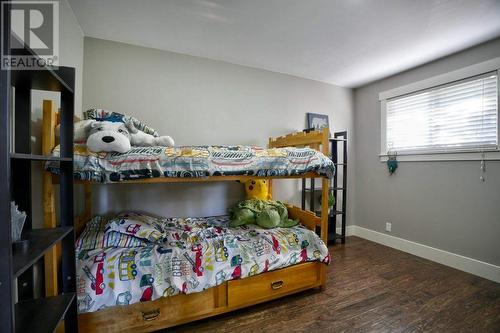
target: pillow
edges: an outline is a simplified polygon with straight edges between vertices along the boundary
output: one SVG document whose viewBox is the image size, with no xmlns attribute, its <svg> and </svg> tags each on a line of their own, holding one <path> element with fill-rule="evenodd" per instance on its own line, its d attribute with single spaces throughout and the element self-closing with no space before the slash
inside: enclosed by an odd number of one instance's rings
<svg viewBox="0 0 500 333">
<path fill-rule="evenodd" d="M 86 251 L 111 247 L 138 247 L 148 245 L 145 241 L 135 237 L 110 230 L 106 231 L 106 226 L 108 223 L 107 219 L 101 216 L 95 216 L 87 223 L 84 230 L 75 243 L 75 250 L 78 252 L 86 250 Z"/>
<path fill-rule="evenodd" d="M 109 221 L 107 229 L 138 238 L 152 242 L 158 242 L 164 238 L 165 234 L 161 225 L 161 220 L 155 217 L 135 212 L 127 212 L 125 213 L 120 213 Z"/>
<path fill-rule="evenodd" d="M 86 110 L 83 114 L 85 120 L 90 119 L 101 121 L 122 122 L 126 123 L 129 119 L 132 121 L 135 127 L 143 132 L 154 136 L 155 137 L 159 136 L 158 132 L 154 129 L 145 124 L 136 118 L 131 116 L 124 115 L 120 113 L 114 112 L 108 110 L 97 108 Z"/>
</svg>

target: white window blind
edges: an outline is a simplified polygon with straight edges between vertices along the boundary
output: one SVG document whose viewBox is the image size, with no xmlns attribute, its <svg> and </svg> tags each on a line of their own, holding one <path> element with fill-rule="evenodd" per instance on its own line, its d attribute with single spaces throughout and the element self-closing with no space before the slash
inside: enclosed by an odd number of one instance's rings
<svg viewBox="0 0 500 333">
<path fill-rule="evenodd" d="M 388 152 L 433 152 L 466 151 L 482 149 L 498 149 L 498 76 L 497 72 L 489 73 L 444 85 L 428 89 L 408 95 L 388 99 L 386 103 L 386 148 Z"/>
</svg>

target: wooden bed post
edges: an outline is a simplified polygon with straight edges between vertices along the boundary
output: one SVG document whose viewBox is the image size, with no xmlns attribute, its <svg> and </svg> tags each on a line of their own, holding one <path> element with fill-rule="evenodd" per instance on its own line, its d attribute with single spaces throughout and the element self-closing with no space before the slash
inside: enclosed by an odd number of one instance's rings
<svg viewBox="0 0 500 333">
<path fill-rule="evenodd" d="M 55 144 L 55 129 L 57 125 L 57 110 L 54 101 L 48 100 L 43 100 L 43 121 L 42 152 L 43 155 L 49 155 Z M 53 296 L 58 294 L 58 264 L 60 257 L 60 243 L 47 251 L 44 258 L 45 268 L 45 290 L 46 296 Z M 43 174 L 43 210 L 44 228 L 53 228 L 57 226 L 55 207 L 55 196 L 53 184 L 53 175 L 44 169 Z"/>
</svg>

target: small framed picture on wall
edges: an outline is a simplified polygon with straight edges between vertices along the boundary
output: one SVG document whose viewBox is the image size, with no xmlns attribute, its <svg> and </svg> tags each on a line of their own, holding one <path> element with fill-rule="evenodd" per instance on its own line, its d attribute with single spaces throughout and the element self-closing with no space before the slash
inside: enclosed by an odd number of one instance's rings
<svg viewBox="0 0 500 333">
<path fill-rule="evenodd" d="M 313 113 L 307 113 L 307 125 L 308 129 L 314 129 L 316 130 L 321 129 L 325 127 L 329 128 L 329 119 L 328 115 L 319 114 Z"/>
</svg>

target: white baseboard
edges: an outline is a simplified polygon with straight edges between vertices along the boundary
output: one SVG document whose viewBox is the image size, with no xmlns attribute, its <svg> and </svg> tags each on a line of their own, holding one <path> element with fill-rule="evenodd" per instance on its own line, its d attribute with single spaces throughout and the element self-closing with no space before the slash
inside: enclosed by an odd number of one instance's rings
<svg viewBox="0 0 500 333">
<path fill-rule="evenodd" d="M 356 236 L 403 251 L 450 267 L 473 274 L 478 276 L 495 282 L 500 283 L 500 266 L 498 266 L 474 259 L 421 244 L 358 226 L 347 226 L 346 231 L 347 236 Z"/>
<path fill-rule="evenodd" d="M 355 226 L 346 226 L 346 236 L 354 236 L 354 230 Z M 336 233 L 341 234 L 341 228 L 337 228 L 336 231 Z"/>
</svg>

